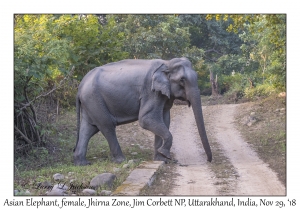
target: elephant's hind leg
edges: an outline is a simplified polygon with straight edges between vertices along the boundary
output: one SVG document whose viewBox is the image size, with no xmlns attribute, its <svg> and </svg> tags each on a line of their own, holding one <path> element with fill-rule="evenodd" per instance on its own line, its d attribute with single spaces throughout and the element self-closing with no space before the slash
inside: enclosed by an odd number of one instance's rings
<svg viewBox="0 0 300 210">
<path fill-rule="evenodd" d="M 86 155 L 88 144 L 89 141 L 92 136 L 96 134 L 99 130 L 96 126 L 92 125 L 89 123 L 83 118 L 81 122 L 79 134 L 79 139 L 73 155 L 74 155 L 74 164 L 77 165 L 86 165 L 90 164 L 90 162 L 86 160 Z"/>
<path fill-rule="evenodd" d="M 123 154 L 120 146 L 118 142 L 114 125 L 110 125 L 106 124 L 105 126 L 101 126 L 101 131 L 103 135 L 104 135 L 107 140 L 109 145 L 112 158 L 112 161 L 118 163 L 120 163 L 124 161 L 125 160 L 125 156 Z"/>
</svg>

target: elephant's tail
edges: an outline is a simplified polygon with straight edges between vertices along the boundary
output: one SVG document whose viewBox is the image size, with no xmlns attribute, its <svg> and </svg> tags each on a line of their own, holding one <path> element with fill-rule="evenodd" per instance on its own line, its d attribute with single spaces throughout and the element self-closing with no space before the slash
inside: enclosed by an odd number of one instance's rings
<svg viewBox="0 0 300 210">
<path fill-rule="evenodd" d="M 77 139 L 75 147 L 73 150 L 74 153 L 77 146 L 79 139 L 80 123 L 80 110 L 81 104 L 78 94 L 76 97 L 76 106 L 77 122 Z"/>
</svg>

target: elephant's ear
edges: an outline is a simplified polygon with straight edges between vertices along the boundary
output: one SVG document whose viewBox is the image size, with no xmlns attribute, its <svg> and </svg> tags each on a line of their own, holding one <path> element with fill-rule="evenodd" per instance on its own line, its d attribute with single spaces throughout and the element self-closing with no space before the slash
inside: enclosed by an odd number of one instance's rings
<svg viewBox="0 0 300 210">
<path fill-rule="evenodd" d="M 151 89 L 153 92 L 156 91 L 161 91 L 161 93 L 165 95 L 169 98 L 170 98 L 170 83 L 167 77 L 168 69 L 168 68 L 166 65 L 162 64 L 159 68 L 154 71 L 152 78 L 152 85 Z"/>
</svg>

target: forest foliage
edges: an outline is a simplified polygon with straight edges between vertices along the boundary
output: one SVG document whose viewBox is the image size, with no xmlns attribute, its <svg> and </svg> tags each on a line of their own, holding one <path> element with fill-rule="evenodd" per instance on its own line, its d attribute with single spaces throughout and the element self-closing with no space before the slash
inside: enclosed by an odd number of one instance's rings
<svg viewBox="0 0 300 210">
<path fill-rule="evenodd" d="M 68 108 L 74 107 L 76 90 L 80 81 L 87 72 L 97 66 L 116 61 L 129 58 L 138 59 L 151 59 L 155 58 L 168 59 L 185 56 L 191 60 L 199 78 L 198 84 L 203 93 L 210 91 L 210 71 L 218 76 L 219 93 L 237 92 L 241 96 L 252 98 L 259 96 L 267 96 L 274 92 L 285 91 L 286 85 L 286 15 L 282 14 L 254 15 L 249 14 L 245 15 L 216 15 L 195 15 L 176 14 L 162 15 L 77 15 L 52 15 L 48 14 L 38 15 L 14 15 L 14 106 L 15 150 L 22 151 L 28 146 L 45 144 L 49 131 L 48 126 L 58 113 L 60 107 Z"/>
</svg>

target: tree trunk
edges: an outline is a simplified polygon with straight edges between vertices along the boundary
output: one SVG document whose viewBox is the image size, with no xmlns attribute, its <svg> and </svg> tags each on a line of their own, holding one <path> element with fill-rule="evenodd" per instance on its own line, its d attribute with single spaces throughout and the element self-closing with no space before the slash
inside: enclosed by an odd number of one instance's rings
<svg viewBox="0 0 300 210">
<path fill-rule="evenodd" d="M 217 75 L 216 76 L 215 80 L 213 74 L 213 73 L 210 69 L 210 81 L 212 89 L 212 96 L 217 96 L 219 95 L 218 90 Z"/>
</svg>

